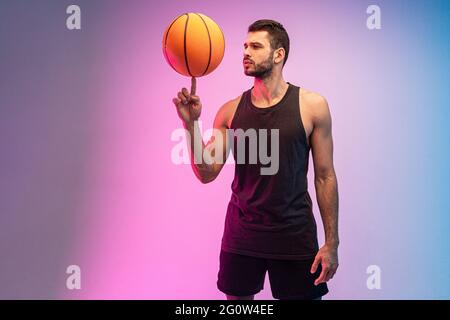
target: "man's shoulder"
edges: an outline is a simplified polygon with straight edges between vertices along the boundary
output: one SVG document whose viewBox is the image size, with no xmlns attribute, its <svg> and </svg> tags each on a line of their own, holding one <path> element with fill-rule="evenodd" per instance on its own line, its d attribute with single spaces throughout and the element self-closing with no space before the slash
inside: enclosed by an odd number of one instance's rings
<svg viewBox="0 0 450 320">
<path fill-rule="evenodd" d="M 302 88 L 301 89 L 299 95 L 300 103 L 300 107 L 305 111 L 314 119 L 318 120 L 329 115 L 329 108 L 327 100 L 324 96 L 316 92 Z"/>
<path fill-rule="evenodd" d="M 229 107 L 232 106 L 237 106 L 237 105 L 240 101 L 243 94 L 240 94 L 240 95 L 226 102 L 225 104 L 229 106 Z"/>
<path fill-rule="evenodd" d="M 299 91 L 300 98 L 303 103 L 310 107 L 321 106 L 328 103 L 327 102 L 326 98 L 322 95 L 316 92 L 303 88 L 302 87 Z"/>
<path fill-rule="evenodd" d="M 218 113 L 227 114 L 232 113 L 237 107 L 241 99 L 242 95 L 242 94 L 238 96 L 230 100 L 229 100 L 222 105 L 218 111 Z"/>
<path fill-rule="evenodd" d="M 242 94 L 240 94 L 240 95 L 224 103 L 218 110 L 216 118 L 221 120 L 220 121 L 221 123 L 225 123 L 228 128 L 231 123 L 231 120 L 233 117 L 235 113 L 242 96 Z"/>
</svg>

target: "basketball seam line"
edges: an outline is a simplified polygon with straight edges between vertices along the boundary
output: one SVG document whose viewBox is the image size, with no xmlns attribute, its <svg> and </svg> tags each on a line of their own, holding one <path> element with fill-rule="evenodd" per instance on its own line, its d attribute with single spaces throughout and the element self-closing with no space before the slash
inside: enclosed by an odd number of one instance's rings
<svg viewBox="0 0 450 320">
<path fill-rule="evenodd" d="M 187 18 L 185 25 L 184 40 L 184 49 L 185 61 L 188 73 L 192 77 L 194 76 L 191 74 L 188 62 L 187 53 L 187 45 L 186 47 L 187 42 L 186 38 L 187 34 L 187 29 L 189 18 L 189 14 L 187 13 L 186 12 Z"/>
<path fill-rule="evenodd" d="M 206 68 L 202 76 L 206 74 L 210 65 L 212 52 L 212 45 L 210 33 L 207 25 L 203 18 L 197 13 L 196 13 L 200 18 L 203 22 L 207 31 L 208 35 L 209 43 L 209 54 L 208 63 Z"/>
</svg>

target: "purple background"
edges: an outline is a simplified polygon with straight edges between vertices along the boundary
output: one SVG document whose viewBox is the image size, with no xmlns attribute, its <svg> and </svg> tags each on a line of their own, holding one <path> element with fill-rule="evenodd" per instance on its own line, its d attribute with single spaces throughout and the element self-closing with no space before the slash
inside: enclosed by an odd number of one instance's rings
<svg viewBox="0 0 450 320">
<path fill-rule="evenodd" d="M 328 99 L 333 118 L 334 155 L 340 195 L 340 265 L 337 275 L 329 284 L 328 299 L 449 299 L 449 267 L 449 162 L 449 80 L 450 6 L 448 1 L 234 1 L 97 1 L 1 1 L 0 10 L 0 298 L 101 299 L 224 299 L 216 287 L 221 236 L 233 173 L 233 165 L 227 165 L 214 183 L 203 185 L 196 179 L 189 165 L 175 165 L 171 158 L 172 149 L 180 142 L 171 140 L 171 135 L 181 125 L 171 100 L 182 86 L 189 86 L 190 80 L 174 72 L 165 62 L 161 48 L 162 34 L 172 19 L 184 12 L 201 12 L 215 20 L 223 30 L 226 42 L 225 55 L 221 65 L 211 74 L 198 80 L 198 93 L 203 103 L 203 130 L 211 128 L 215 114 L 221 105 L 251 87 L 253 78 L 244 76 L 241 61 L 247 26 L 257 19 L 268 18 L 278 20 L 286 27 L 291 39 L 291 51 L 283 74 L 287 81 L 320 93 Z M 71 3 L 81 6 L 82 30 L 69 32 L 66 27 L 66 9 Z M 66 289 L 66 267 L 73 264 L 79 265 L 82 273 L 82 290 Z M 382 30 L 368 30 L 366 9 L 372 3 L 381 7 Z M 381 290 L 368 290 L 366 269 L 370 264 L 381 267 Z M 323 243 L 323 229 L 317 204 L 314 200 L 320 243 Z M 267 276 L 265 287 L 256 299 L 272 299 Z M 310 194 L 315 201 L 313 174 L 309 170 Z"/>
</svg>

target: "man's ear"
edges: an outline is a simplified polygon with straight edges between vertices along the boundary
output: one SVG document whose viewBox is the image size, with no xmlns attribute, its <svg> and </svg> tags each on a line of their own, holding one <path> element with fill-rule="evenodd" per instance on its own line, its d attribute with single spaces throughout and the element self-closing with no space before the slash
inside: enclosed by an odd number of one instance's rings
<svg viewBox="0 0 450 320">
<path fill-rule="evenodd" d="M 285 49 L 283 47 L 279 47 L 281 48 L 276 49 L 274 55 L 274 62 L 276 63 L 280 63 L 284 60 L 285 54 Z"/>
</svg>

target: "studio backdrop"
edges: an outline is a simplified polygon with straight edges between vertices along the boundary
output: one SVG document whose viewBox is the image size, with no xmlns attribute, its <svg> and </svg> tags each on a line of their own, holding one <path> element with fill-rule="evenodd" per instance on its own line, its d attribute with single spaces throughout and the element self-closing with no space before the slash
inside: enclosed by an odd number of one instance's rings
<svg viewBox="0 0 450 320">
<path fill-rule="evenodd" d="M 448 299 L 450 278 L 450 184 L 450 124 L 450 1 L 292 1 L 193 1 L 43 0 L 37 1 L 1 0 L 0 11 L 0 299 L 225 299 L 216 286 L 221 241 L 234 171 L 231 157 L 216 180 L 204 185 L 194 175 L 188 157 L 183 127 L 172 101 L 182 87 L 190 88 L 190 79 L 175 72 L 166 62 L 162 49 L 163 33 L 172 20 L 184 13 L 201 13 L 213 19 L 222 29 L 226 44 L 223 60 L 214 72 L 197 79 L 197 93 L 202 99 L 201 127 L 206 142 L 219 107 L 251 87 L 253 78 L 245 76 L 242 68 L 243 46 L 249 25 L 257 19 L 272 19 L 283 23 L 292 42 L 284 73 L 286 81 L 326 96 L 333 119 L 334 163 L 339 185 L 339 270 L 328 284 L 330 292 L 325 299 Z M 308 177 L 320 246 L 325 240 L 316 198 L 312 165 Z M 257 299 L 272 299 L 267 277 L 264 289 Z"/>
</svg>

